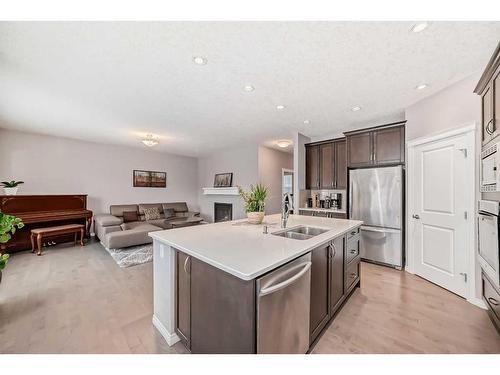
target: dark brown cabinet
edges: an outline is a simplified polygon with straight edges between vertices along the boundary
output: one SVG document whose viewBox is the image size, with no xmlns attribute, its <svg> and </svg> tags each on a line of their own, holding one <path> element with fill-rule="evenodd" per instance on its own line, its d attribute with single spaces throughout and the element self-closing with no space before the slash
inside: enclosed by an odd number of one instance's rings
<svg viewBox="0 0 500 375">
<path fill-rule="evenodd" d="M 344 294 L 344 253 L 345 237 L 339 237 L 334 240 L 332 244 L 331 254 L 330 255 L 331 260 L 330 285 L 330 304 L 331 316 L 335 313 L 342 301 Z"/>
<path fill-rule="evenodd" d="M 391 124 L 379 127 L 345 133 L 347 144 L 347 166 L 352 168 L 372 166 L 377 166 L 401 164 L 405 162 L 404 122 L 402 123 Z"/>
<path fill-rule="evenodd" d="M 347 176 L 346 153 L 345 139 L 322 142 L 318 144 L 310 144 L 306 145 L 306 189 L 345 189 L 347 184 Z"/>
<path fill-rule="evenodd" d="M 191 305 L 191 279 L 190 274 L 191 258 L 185 254 L 177 251 L 176 254 L 176 282 L 177 286 L 176 301 L 177 308 L 176 315 L 176 332 L 183 343 L 189 350 L 191 347 L 191 310 L 190 312 Z"/>
<path fill-rule="evenodd" d="M 310 326 L 311 342 L 315 339 L 325 326 L 328 321 L 330 316 L 329 295 L 329 282 L 330 278 L 329 274 L 330 270 L 330 243 L 328 243 L 315 249 L 311 253 L 311 260 L 312 264 L 311 269 L 311 273 Z"/>
</svg>

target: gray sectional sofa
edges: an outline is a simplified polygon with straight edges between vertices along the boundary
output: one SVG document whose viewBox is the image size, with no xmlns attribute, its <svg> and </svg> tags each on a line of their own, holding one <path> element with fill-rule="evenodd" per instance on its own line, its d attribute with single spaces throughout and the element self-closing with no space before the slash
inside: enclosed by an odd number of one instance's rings
<svg viewBox="0 0 500 375">
<path fill-rule="evenodd" d="M 114 205 L 110 206 L 110 214 L 102 214 L 94 216 L 94 230 L 101 243 L 108 249 L 114 249 L 151 243 L 152 239 L 148 235 L 149 232 L 199 224 L 203 221 L 199 216 L 199 212 L 190 212 L 185 202 L 174 202 L 172 203 L 140 204 Z M 156 208 L 161 216 L 157 219 L 146 220 L 145 210 L 152 208 Z M 137 216 L 136 220 L 129 221 L 131 213 Z"/>
</svg>

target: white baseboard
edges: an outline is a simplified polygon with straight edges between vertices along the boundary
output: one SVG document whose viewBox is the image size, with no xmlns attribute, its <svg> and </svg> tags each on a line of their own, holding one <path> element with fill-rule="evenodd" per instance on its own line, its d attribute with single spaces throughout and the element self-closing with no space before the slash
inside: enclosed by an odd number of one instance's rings
<svg viewBox="0 0 500 375">
<path fill-rule="evenodd" d="M 474 297 L 472 298 L 467 299 L 467 301 L 476 306 L 481 308 L 485 310 L 487 310 L 487 307 L 483 300 L 479 298 Z"/>
<path fill-rule="evenodd" d="M 171 346 L 180 341 L 180 339 L 176 333 L 169 333 L 167 329 L 155 315 L 153 315 L 152 321 L 153 325 L 159 332 L 166 341 L 169 346 Z"/>
</svg>

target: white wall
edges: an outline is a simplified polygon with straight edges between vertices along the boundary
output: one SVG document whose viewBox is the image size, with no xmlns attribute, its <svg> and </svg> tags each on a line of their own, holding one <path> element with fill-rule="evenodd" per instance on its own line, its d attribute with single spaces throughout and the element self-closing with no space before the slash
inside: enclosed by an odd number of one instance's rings
<svg viewBox="0 0 500 375">
<path fill-rule="evenodd" d="M 157 152 L 152 150 L 102 144 L 0 129 L 0 180 L 22 180 L 26 183 L 20 187 L 20 194 L 88 194 L 88 207 L 96 213 L 109 212 L 109 205 L 115 204 L 182 201 L 186 201 L 190 209 L 198 211 L 198 202 L 197 159 Z M 132 171 L 135 169 L 153 170 L 167 172 L 167 188 L 133 188 L 132 183 Z"/>
<path fill-rule="evenodd" d="M 266 147 L 262 146 L 258 148 L 258 162 L 259 182 L 270 188 L 266 202 L 266 214 L 273 214 L 281 212 L 282 191 L 282 169 L 293 169 L 293 154 L 284 152 Z"/>
<path fill-rule="evenodd" d="M 294 177 L 294 207 L 299 209 L 300 205 L 300 192 L 305 189 L 305 172 L 306 168 L 305 159 L 305 144 L 310 142 L 312 140 L 310 138 L 300 133 L 296 132 L 293 137 L 294 147 L 293 161 Z"/>
</svg>

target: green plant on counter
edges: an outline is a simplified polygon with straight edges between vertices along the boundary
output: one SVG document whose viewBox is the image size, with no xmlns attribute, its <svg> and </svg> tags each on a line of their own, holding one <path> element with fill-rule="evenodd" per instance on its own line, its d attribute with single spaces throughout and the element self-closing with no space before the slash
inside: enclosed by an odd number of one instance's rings
<svg viewBox="0 0 500 375">
<path fill-rule="evenodd" d="M 250 191 L 246 192 L 238 185 L 238 190 L 240 195 L 243 199 L 245 203 L 245 208 L 246 212 L 265 212 L 265 200 L 267 196 L 268 192 L 268 188 L 261 184 L 254 185 L 250 185 Z"/>
<path fill-rule="evenodd" d="M 9 258 L 9 254 L 3 254 L 1 255 L 0 256 L 0 271 L 1 271 L 5 268 Z"/>
<path fill-rule="evenodd" d="M 0 211 L 0 244 L 7 243 L 11 238 L 13 234 L 15 234 L 16 230 L 25 227 L 21 219 L 14 216 L 5 214 Z"/>
<path fill-rule="evenodd" d="M 13 181 L 2 181 L 1 184 L 6 188 L 14 188 L 21 184 L 25 184 L 24 183 L 23 181 L 17 181 L 11 180 Z"/>
</svg>

